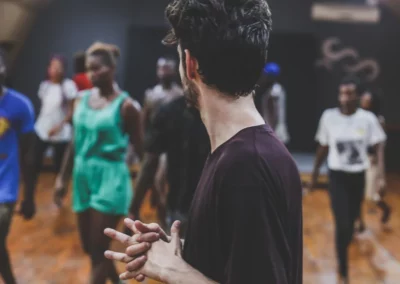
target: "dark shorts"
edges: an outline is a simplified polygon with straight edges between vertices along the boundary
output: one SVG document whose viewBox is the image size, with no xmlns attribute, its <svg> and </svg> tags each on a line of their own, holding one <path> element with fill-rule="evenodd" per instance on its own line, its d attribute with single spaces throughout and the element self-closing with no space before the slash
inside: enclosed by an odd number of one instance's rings
<svg viewBox="0 0 400 284">
<path fill-rule="evenodd" d="M 6 238 L 8 234 L 11 223 L 14 210 L 15 203 L 0 203 L 0 242 L 5 241 Z"/>
</svg>

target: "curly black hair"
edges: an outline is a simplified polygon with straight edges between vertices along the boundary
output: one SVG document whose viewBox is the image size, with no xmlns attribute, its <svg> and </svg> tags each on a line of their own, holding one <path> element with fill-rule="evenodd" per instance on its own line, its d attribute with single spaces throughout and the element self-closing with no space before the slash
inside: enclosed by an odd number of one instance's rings
<svg viewBox="0 0 400 284">
<path fill-rule="evenodd" d="M 174 0 L 166 7 L 166 16 L 172 28 L 170 32 L 162 42 L 167 45 L 178 44 L 182 52 L 182 63 L 186 70 L 184 50 L 189 50 L 192 56 L 197 59 L 199 67 L 198 71 L 204 83 L 228 95 L 235 96 L 246 96 L 251 94 L 266 62 L 268 45 L 272 24 L 271 13 L 266 0 Z"/>
</svg>

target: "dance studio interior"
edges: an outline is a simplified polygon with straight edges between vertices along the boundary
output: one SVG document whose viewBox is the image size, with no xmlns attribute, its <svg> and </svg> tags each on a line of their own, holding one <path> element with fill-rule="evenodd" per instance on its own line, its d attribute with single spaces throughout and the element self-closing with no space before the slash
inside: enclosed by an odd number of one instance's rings
<svg viewBox="0 0 400 284">
<path fill-rule="evenodd" d="M 124 218 L 156 225 L 170 235 L 175 219 L 181 222 L 180 239 L 196 225 L 190 215 L 199 200 L 195 197 L 202 188 L 197 186 L 203 167 L 212 157 L 202 106 L 178 103 L 187 95 L 185 85 L 189 56 L 161 42 L 171 28 L 165 11 L 170 2 L 197 7 L 222 7 L 251 6 L 253 2 L 267 2 L 271 13 L 272 23 L 266 61 L 251 94 L 256 108 L 276 139 L 295 161 L 301 181 L 297 202 L 302 205 L 302 246 L 301 281 L 289 278 L 284 282 L 267 278 L 242 282 L 229 277 L 222 280 L 198 269 L 215 282 L 172 282 L 168 283 L 319 284 L 353 283 L 358 284 L 399 284 L 400 280 L 400 79 L 400 1 L 395 0 L 30 0 L 0 0 L 0 80 L 0 139 L 0 284 L 162 283 L 141 270 L 143 275 L 129 278 L 118 277 L 128 269 L 128 262 L 106 259 L 105 250 L 124 253 L 128 244 L 111 238 L 103 233 L 107 227 L 128 235 L 133 234 Z M 11 104 L 11 97 L 18 97 L 31 116 L 17 113 L 17 104 Z M 208 247 L 203 244 L 199 250 L 225 250 L 218 246 Z M 183 254 L 185 260 L 186 243 L 182 242 Z M 248 232 L 248 242 L 252 243 L 252 232 Z"/>
</svg>

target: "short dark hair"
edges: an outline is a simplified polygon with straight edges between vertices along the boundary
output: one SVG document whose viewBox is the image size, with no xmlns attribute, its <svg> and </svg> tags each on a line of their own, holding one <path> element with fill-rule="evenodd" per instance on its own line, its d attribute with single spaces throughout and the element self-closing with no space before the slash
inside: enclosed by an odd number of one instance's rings
<svg viewBox="0 0 400 284">
<path fill-rule="evenodd" d="M 272 23 L 271 14 L 268 4 L 265 0 L 233 0 L 229 1 L 215 0 L 174 0 L 166 7 L 166 16 L 171 25 L 172 29 L 163 42 L 168 45 L 179 44 L 182 50 L 183 64 L 186 70 L 184 49 L 188 49 L 197 60 L 199 65 L 198 71 L 204 83 L 228 95 L 235 96 L 246 96 L 253 91 L 267 59 L 267 52 Z"/>
<path fill-rule="evenodd" d="M 356 89 L 356 94 L 359 96 L 363 93 L 364 89 L 360 79 L 358 77 L 354 76 L 351 75 L 346 77 L 341 80 L 340 85 L 348 85 L 352 84 L 355 85 Z"/>
<path fill-rule="evenodd" d="M 115 54 L 114 50 L 113 50 L 106 48 L 98 48 L 93 50 L 87 55 L 92 56 L 99 56 L 103 64 L 109 67 L 115 67 L 116 65 L 116 61 Z"/>
</svg>

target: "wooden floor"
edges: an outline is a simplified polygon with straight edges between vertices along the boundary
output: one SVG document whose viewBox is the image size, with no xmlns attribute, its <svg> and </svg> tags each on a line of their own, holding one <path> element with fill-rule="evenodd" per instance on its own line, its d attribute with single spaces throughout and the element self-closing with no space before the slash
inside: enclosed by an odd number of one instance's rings
<svg viewBox="0 0 400 284">
<path fill-rule="evenodd" d="M 37 197 L 38 214 L 34 220 L 27 222 L 18 216 L 14 217 L 10 235 L 8 241 L 15 273 L 19 284 L 39 284 L 43 283 L 56 284 L 71 284 L 88 283 L 89 267 L 89 262 L 82 252 L 78 238 L 74 215 L 71 211 L 68 197 L 68 205 L 63 209 L 59 210 L 52 202 L 52 193 L 53 175 L 45 173 L 41 177 Z M 367 222 L 371 233 L 362 240 L 354 242 L 350 251 L 350 274 L 352 283 L 372 284 L 379 283 L 400 283 L 400 245 L 400 184 L 400 176 L 390 176 L 388 185 L 391 190 L 388 196 L 389 201 L 394 210 L 392 222 L 393 232 L 382 232 L 379 226 L 379 214 L 367 214 Z M 333 237 L 334 231 L 327 193 L 321 189 L 304 196 L 304 284 L 335 283 L 335 272 L 336 268 Z M 155 219 L 155 213 L 147 203 L 142 209 L 144 218 L 150 221 Z M 123 271 L 123 266 L 118 266 L 119 270 Z M 148 284 L 155 283 L 149 280 Z M 114 244 L 115 250 L 119 248 Z"/>
</svg>

